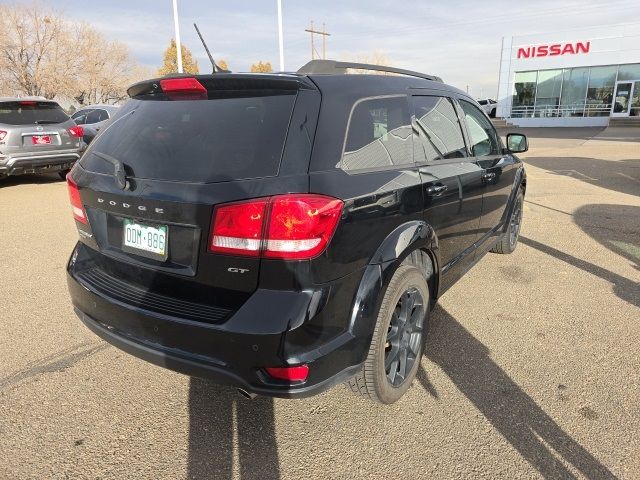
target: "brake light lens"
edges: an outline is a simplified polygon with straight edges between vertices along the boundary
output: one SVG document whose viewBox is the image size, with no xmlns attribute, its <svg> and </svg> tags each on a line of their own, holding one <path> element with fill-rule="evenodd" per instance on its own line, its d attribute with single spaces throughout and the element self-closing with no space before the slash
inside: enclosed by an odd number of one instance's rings
<svg viewBox="0 0 640 480">
<path fill-rule="evenodd" d="M 343 202 L 337 199 L 316 195 L 288 195 L 280 197 L 273 197 L 271 208 L 266 241 L 265 257 L 274 258 L 297 259 L 311 258 L 322 252 L 333 235 L 342 211 Z"/>
<path fill-rule="evenodd" d="M 310 259 L 322 253 L 333 236 L 341 215 L 343 204 L 341 200 L 321 195 L 311 194 L 289 194 L 218 206 L 214 211 L 209 247 L 210 252 L 238 255 L 293 260 Z"/>
<path fill-rule="evenodd" d="M 214 252 L 252 256 L 259 256 L 260 252 L 265 213 L 268 202 L 267 198 L 260 200 L 219 206 L 215 208 L 210 246 L 210 250 Z"/>
<path fill-rule="evenodd" d="M 160 80 L 160 85 L 163 92 L 172 100 L 192 100 L 207 99 L 208 97 L 206 88 L 195 78 L 188 77 L 186 78 L 176 78 Z"/>
<path fill-rule="evenodd" d="M 74 218 L 78 221 L 84 224 L 88 224 L 88 222 L 84 208 L 81 201 L 79 189 L 77 185 L 73 180 L 70 173 L 66 177 L 67 180 L 68 190 Z"/>
<path fill-rule="evenodd" d="M 72 137 L 81 138 L 84 136 L 84 130 L 82 126 L 78 125 L 68 128 L 69 133 Z"/>
<path fill-rule="evenodd" d="M 286 367 L 268 367 L 264 369 L 268 374 L 270 376 L 275 379 L 282 380 L 290 382 L 297 382 L 304 381 L 308 378 L 309 369 L 308 365 L 304 364 L 302 365 Z"/>
<path fill-rule="evenodd" d="M 22 106 L 34 106 L 38 103 L 35 101 L 21 101 L 20 104 Z"/>
<path fill-rule="evenodd" d="M 0 141 L 4 140 L 5 136 L 6 138 L 7 132 L 5 131 L 0 130 Z"/>
</svg>

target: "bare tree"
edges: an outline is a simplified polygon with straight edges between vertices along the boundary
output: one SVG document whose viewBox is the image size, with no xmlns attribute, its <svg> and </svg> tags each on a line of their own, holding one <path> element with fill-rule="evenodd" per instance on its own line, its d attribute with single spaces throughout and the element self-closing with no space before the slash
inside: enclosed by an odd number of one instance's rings
<svg viewBox="0 0 640 480">
<path fill-rule="evenodd" d="M 0 6 L 0 93 L 44 96 L 48 98 L 63 97 L 76 99 L 80 104 L 95 103 L 114 103 L 126 98 L 126 86 L 142 77 L 142 70 L 131 58 L 126 46 L 120 42 L 110 41 L 88 24 L 65 21 L 63 15 L 36 2 L 29 5 L 16 5 Z"/>
<path fill-rule="evenodd" d="M 45 14 L 37 3 L 29 7 L 15 6 L 17 5 L 0 7 L 0 28 L 4 34 L 0 38 L 0 51 L 1 63 L 0 80 L 3 90 L 8 88 L 29 95 L 37 95 L 52 96 L 58 93 L 60 89 L 68 87 L 68 82 L 76 73 L 71 56 L 74 50 L 64 49 L 70 36 L 60 16 L 52 12 Z"/>
<path fill-rule="evenodd" d="M 81 24 L 79 28 L 79 36 L 83 39 L 79 56 L 84 59 L 83 66 L 78 76 L 74 97 L 80 104 L 105 103 L 116 103 L 127 98 L 126 89 L 128 85 L 142 78 L 141 69 L 131 58 L 127 47 L 119 42 L 109 42 L 98 32 L 87 24 Z M 153 74 L 147 73 L 147 77 Z"/>
<path fill-rule="evenodd" d="M 388 56 L 384 53 L 380 51 L 374 51 L 373 53 L 363 54 L 356 54 L 354 59 L 350 58 L 346 58 L 345 61 L 352 61 L 358 63 L 363 63 L 384 66 L 391 66 L 391 62 Z M 349 73 L 384 75 L 393 75 L 392 73 L 379 71 L 354 69 L 348 69 Z"/>
</svg>

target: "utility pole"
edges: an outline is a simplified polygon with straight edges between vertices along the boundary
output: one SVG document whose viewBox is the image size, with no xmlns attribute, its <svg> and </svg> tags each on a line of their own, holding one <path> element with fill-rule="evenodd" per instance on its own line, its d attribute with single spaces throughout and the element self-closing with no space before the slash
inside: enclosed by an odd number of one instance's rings
<svg viewBox="0 0 640 480">
<path fill-rule="evenodd" d="M 178 13 L 177 6 L 177 0 L 173 0 L 173 6 L 174 24 L 176 40 L 177 59 L 177 63 L 178 73 L 183 73 L 182 57 L 180 36 L 179 25 Z"/>
<path fill-rule="evenodd" d="M 326 37 L 331 36 L 331 34 L 325 31 L 325 24 L 323 23 L 322 31 L 315 30 L 313 24 L 311 20 L 309 29 L 305 29 L 305 32 L 311 33 L 311 58 L 312 60 L 316 58 L 316 56 L 320 57 L 320 56 L 315 48 L 314 43 L 314 33 L 322 36 L 323 45 L 322 54 L 322 58 L 326 60 Z"/>
</svg>

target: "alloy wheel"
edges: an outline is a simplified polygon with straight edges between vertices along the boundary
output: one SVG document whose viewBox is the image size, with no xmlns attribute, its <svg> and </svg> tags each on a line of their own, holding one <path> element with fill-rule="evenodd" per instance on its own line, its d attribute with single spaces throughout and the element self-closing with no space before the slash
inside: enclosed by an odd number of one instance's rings
<svg viewBox="0 0 640 480">
<path fill-rule="evenodd" d="M 416 361 L 420 361 L 419 356 L 421 348 L 425 315 L 425 303 L 419 290 L 414 287 L 410 287 L 400 297 L 393 312 L 386 337 L 385 346 L 385 371 L 388 381 L 395 387 L 400 386 L 411 372 Z"/>
<path fill-rule="evenodd" d="M 518 238 L 521 225 L 522 217 L 522 202 L 520 198 L 519 198 L 515 206 L 511 217 L 510 224 L 510 236 L 509 240 L 510 242 L 510 246 L 513 247 L 516 243 Z"/>
</svg>

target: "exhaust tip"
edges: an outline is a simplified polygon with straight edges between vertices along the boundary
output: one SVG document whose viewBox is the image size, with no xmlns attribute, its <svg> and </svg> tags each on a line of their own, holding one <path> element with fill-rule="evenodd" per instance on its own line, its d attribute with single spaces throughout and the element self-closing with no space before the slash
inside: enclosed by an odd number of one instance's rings
<svg viewBox="0 0 640 480">
<path fill-rule="evenodd" d="M 247 392 L 246 390 L 239 388 L 237 390 L 240 395 L 250 400 L 253 400 L 257 395 L 253 393 Z"/>
</svg>

